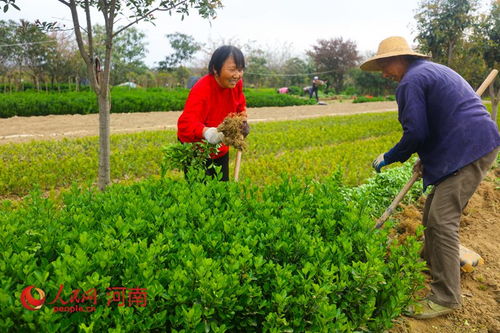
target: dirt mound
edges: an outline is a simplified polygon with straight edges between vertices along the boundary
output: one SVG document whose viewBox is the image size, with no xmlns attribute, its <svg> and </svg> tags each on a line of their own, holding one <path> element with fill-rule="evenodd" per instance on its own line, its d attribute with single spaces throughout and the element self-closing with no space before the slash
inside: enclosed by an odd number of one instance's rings
<svg viewBox="0 0 500 333">
<path fill-rule="evenodd" d="M 467 333 L 472 332 L 487 333 L 500 332 L 500 262 L 499 258 L 500 216 L 500 168 L 497 167 L 489 173 L 469 202 L 463 214 L 461 222 L 460 238 L 461 244 L 470 249 L 475 251 L 483 257 L 485 264 L 476 268 L 472 273 L 462 273 L 461 283 L 462 291 L 462 307 L 448 316 L 427 320 L 417 320 L 405 317 L 398 318 L 395 327 L 390 331 L 394 333 L 426 333 L 430 332 L 449 333 Z M 420 200 L 415 206 L 404 206 L 402 211 L 395 216 L 401 221 L 396 230 L 398 238 L 403 239 L 414 232 L 416 227 L 421 223 L 421 214 L 424 200 Z"/>
</svg>

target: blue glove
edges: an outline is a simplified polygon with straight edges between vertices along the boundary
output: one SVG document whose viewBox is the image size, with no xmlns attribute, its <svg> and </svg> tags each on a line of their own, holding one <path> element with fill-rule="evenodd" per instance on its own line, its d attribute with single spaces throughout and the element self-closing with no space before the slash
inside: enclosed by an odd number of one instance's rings
<svg viewBox="0 0 500 333">
<path fill-rule="evenodd" d="M 379 173 L 380 173 L 382 167 L 386 166 L 388 164 L 385 160 L 384 157 L 384 153 L 382 153 L 372 162 L 372 166 L 378 174 Z"/>
</svg>

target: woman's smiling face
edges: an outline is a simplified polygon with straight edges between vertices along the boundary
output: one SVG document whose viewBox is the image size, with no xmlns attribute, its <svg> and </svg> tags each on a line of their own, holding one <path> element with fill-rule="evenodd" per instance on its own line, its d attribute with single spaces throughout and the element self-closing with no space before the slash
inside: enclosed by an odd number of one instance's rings
<svg viewBox="0 0 500 333">
<path fill-rule="evenodd" d="M 220 73 L 215 73 L 215 78 L 218 84 L 223 88 L 234 88 L 239 80 L 243 78 L 243 72 L 244 72 L 242 68 L 238 68 L 234 60 L 233 56 L 229 56 L 225 61 L 221 69 Z"/>
</svg>

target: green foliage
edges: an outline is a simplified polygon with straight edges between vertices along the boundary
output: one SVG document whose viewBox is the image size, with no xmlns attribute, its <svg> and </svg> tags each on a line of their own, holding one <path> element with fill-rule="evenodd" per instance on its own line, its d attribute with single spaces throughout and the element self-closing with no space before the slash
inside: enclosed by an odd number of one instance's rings
<svg viewBox="0 0 500 333">
<path fill-rule="evenodd" d="M 307 52 L 307 53 L 313 60 L 316 66 L 316 72 L 329 72 L 322 75 L 322 79 L 328 79 L 327 87 L 333 87 L 336 92 L 341 92 L 343 89 L 344 79 L 349 69 L 355 67 L 360 59 L 356 43 L 350 40 L 345 40 L 341 37 L 327 40 L 318 40 L 317 45 L 313 45 L 312 50 Z"/>
<path fill-rule="evenodd" d="M 422 0 L 419 4 L 419 8 L 415 16 L 418 32 L 417 39 L 423 52 L 431 52 L 434 61 L 450 65 L 453 58 L 454 50 L 457 44 L 464 36 L 464 31 L 472 26 L 473 20 L 473 12 L 477 5 L 477 0 Z"/>
<path fill-rule="evenodd" d="M 173 170 L 186 171 L 191 170 L 200 171 L 204 171 L 206 166 L 206 162 L 210 157 L 210 155 L 216 153 L 220 145 L 214 145 L 207 142 L 183 143 L 179 142 L 167 145 L 162 148 L 163 154 L 163 159 L 160 168 L 160 174 L 161 178 L 164 178 L 169 170 Z"/>
<path fill-rule="evenodd" d="M 115 85 L 132 80 L 130 79 L 131 73 L 138 75 L 143 74 L 147 71 L 147 67 L 143 61 L 147 52 L 145 39 L 146 35 L 134 27 L 130 27 L 118 35 L 113 40 L 112 66 L 110 74 L 110 84 Z M 95 25 L 93 28 L 95 45 L 94 50 L 99 59 L 105 59 L 105 55 L 106 49 L 105 45 L 106 39 L 106 31 L 104 25 Z"/>
<path fill-rule="evenodd" d="M 395 97 L 394 95 L 386 96 L 379 96 L 373 97 L 375 96 L 366 95 L 368 96 L 360 96 L 356 97 L 353 101 L 353 103 L 363 103 L 367 102 L 386 101 L 395 101 Z"/>
<path fill-rule="evenodd" d="M 363 71 L 358 68 L 354 68 L 349 71 L 348 76 L 352 80 L 357 93 L 377 96 L 389 94 L 393 94 L 398 84 L 394 82 L 385 78 L 378 72 L 371 72 Z"/>
<path fill-rule="evenodd" d="M 0 100 L 0 117 L 5 118 L 15 116 L 26 116 L 60 114 L 86 114 L 98 112 L 97 100 L 94 93 L 88 92 L 46 93 L 29 92 L 4 94 Z M 133 89 L 116 87 L 112 90 L 111 99 L 111 113 L 118 113 L 158 111 L 178 111 L 183 109 L 189 90 L 185 89 L 169 90 L 160 88 L 146 89 Z M 248 107 L 283 106 L 311 104 L 311 101 L 293 96 L 285 95 L 279 95 L 272 89 L 245 89 Z"/>
<path fill-rule="evenodd" d="M 303 105 L 308 105 L 315 104 L 315 102 L 311 100 L 285 94 L 277 94 L 274 89 L 245 89 L 245 94 L 247 101 L 247 107 L 255 107 L 278 106 Z"/>
<path fill-rule="evenodd" d="M 166 57 L 165 56 L 165 60 L 159 62 L 158 67 L 159 70 L 170 71 L 174 68 L 179 66 L 192 59 L 195 53 L 201 49 L 202 44 L 196 42 L 192 36 L 188 35 L 178 32 L 177 32 L 173 34 L 167 34 L 166 36 L 169 41 L 170 45 L 174 52 Z"/>
<path fill-rule="evenodd" d="M 130 186 L 114 185 L 101 192 L 73 188 L 59 204 L 35 191 L 15 208 L 6 203 L 0 210 L 0 274 L 2 281 L 0 288 L 0 330 L 5 331 L 78 331 L 74 323 L 80 323 L 80 329 L 98 332 L 106 330 L 133 331 L 183 331 L 187 332 L 262 331 L 323 331 L 327 332 L 382 331 L 392 325 L 392 321 L 408 303 L 412 294 L 422 283 L 418 243 L 411 237 L 406 244 L 387 243 L 387 230 L 374 230 L 369 210 L 353 201 L 338 174 L 321 182 L 306 182 L 283 180 L 277 184 L 258 188 L 247 183 L 206 182 L 189 184 L 183 180 L 145 181 Z M 98 302 L 94 313 L 55 314 L 47 303 L 36 313 L 22 308 L 19 297 L 23 288 L 31 284 L 44 290 L 49 301 L 54 298 L 60 284 L 64 285 L 63 299 L 69 299 L 71 290 L 97 288 Z M 107 306 L 106 287 L 147 287 L 147 305 L 143 307 L 125 307 Z"/>
<path fill-rule="evenodd" d="M 346 181 L 354 186 L 374 174 L 369 164 L 380 152 L 387 151 L 401 137 L 401 128 L 394 113 L 382 113 L 308 119 L 298 121 L 270 122 L 251 124 L 252 130 L 248 138 L 249 150 L 244 153 L 240 175 L 241 179 L 248 179 L 257 184 L 274 183 L 281 180 L 279 175 L 283 172 L 301 177 L 309 177 L 320 180 L 326 177 L 341 164 L 344 168 Z M 36 183 L 44 190 L 61 187 L 68 187 L 72 182 L 83 183 L 94 181 L 98 157 L 98 139 L 94 137 L 77 139 L 0 145 L 0 195 L 26 195 Z M 111 136 L 111 177 L 114 181 L 134 179 L 158 174 L 163 156 L 161 148 L 167 144 L 177 142 L 175 131 L 161 131 L 114 135 Z"/>
<path fill-rule="evenodd" d="M 55 84 L 41 85 L 40 88 L 41 92 L 74 92 L 77 90 L 76 84 L 60 83 Z M 7 93 L 12 91 L 21 92 L 25 91 L 28 92 L 30 91 L 33 92 L 37 91 L 37 86 L 30 82 L 23 82 L 23 84 L 18 86 L 11 85 L 7 84 L 0 84 L 0 93 Z M 87 92 L 91 90 L 89 86 L 78 85 L 78 90 L 81 92 Z M 7 95 L 2 95 L 2 98 L 6 96 Z"/>
<path fill-rule="evenodd" d="M 286 61 L 280 73 L 282 73 L 289 76 L 282 77 L 283 86 L 297 86 L 300 90 L 297 95 L 300 95 L 301 91 L 301 87 L 310 83 L 311 78 L 306 75 L 299 75 L 299 74 L 315 72 L 312 64 L 307 63 L 303 60 L 296 57 L 292 57 Z"/>
<path fill-rule="evenodd" d="M 413 159 L 409 162 L 405 163 L 399 167 L 395 168 L 384 168 L 383 171 L 370 178 L 363 184 L 357 187 L 353 188 L 350 194 L 353 200 L 360 203 L 365 206 L 378 217 L 382 214 L 402 188 L 411 177 L 413 172 L 413 166 L 415 159 Z M 420 178 L 413 186 L 404 198 L 405 203 L 410 203 L 416 200 L 422 195 L 423 187 L 422 181 Z"/>
<path fill-rule="evenodd" d="M 301 87 L 297 86 L 290 86 L 289 88 L 288 86 L 289 92 L 289 94 L 296 95 L 300 96 L 303 95 L 303 89 Z"/>
</svg>

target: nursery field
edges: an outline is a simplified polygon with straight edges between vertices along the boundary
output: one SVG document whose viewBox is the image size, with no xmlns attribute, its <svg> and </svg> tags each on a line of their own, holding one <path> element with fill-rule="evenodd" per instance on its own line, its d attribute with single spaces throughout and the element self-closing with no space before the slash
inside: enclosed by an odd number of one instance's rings
<svg viewBox="0 0 500 333">
<path fill-rule="evenodd" d="M 167 130 L 112 135 L 111 160 L 113 184 L 104 193 L 93 190 L 97 167 L 97 137 L 0 144 L 0 331 L 31 331 L 132 332 L 139 331 L 216 332 L 251 331 L 290 332 L 382 332 L 395 325 L 394 332 L 430 332 L 436 327 L 447 333 L 450 325 L 458 332 L 495 330 L 499 325 L 494 310 L 495 279 L 499 277 L 497 264 L 488 265 L 498 251 L 491 240 L 481 236 L 487 266 L 466 277 L 466 305 L 478 311 L 432 322 L 428 325 L 404 320 L 400 315 L 415 293 L 422 292 L 425 285 L 419 254 L 418 230 L 394 229 L 408 234 L 403 242 L 389 230 L 397 220 L 391 220 L 384 230 L 372 231 L 373 223 L 411 175 L 411 163 L 393 165 L 378 175 L 369 166 L 375 156 L 391 147 L 402 135 L 394 111 L 274 122 L 254 122 L 249 139 L 249 149 L 244 153 L 239 183 L 187 182 L 181 173 L 175 171 L 160 180 L 159 171 L 165 145 L 176 142 L 175 131 Z M 489 228 L 489 236 L 494 235 L 495 207 L 498 200 L 498 173 L 489 177 L 491 187 L 481 192 L 491 205 L 473 206 L 466 228 Z M 419 206 L 420 184 L 416 184 L 405 200 L 406 211 Z M 42 290 L 47 298 L 40 301 L 35 288 L 27 298 L 25 289 L 31 285 Z M 474 240 L 469 233 L 463 243 L 473 248 Z M 482 313 L 483 320 L 472 320 Z M 30 304 L 40 308 L 28 310 Z"/>
<path fill-rule="evenodd" d="M 299 121 L 265 122 L 252 124 L 252 132 L 248 139 L 250 149 L 244 153 L 241 176 L 254 184 L 265 184 L 279 180 L 281 172 L 299 177 L 324 178 L 341 166 L 344 170 L 348 184 L 359 184 L 373 172 L 366 167 L 379 152 L 390 148 L 391 143 L 398 139 L 400 128 L 393 112 L 347 116 L 311 118 Z M 65 139 L 57 141 L 38 141 L 0 145 L 0 196 L 21 196 L 27 194 L 35 183 L 44 191 L 70 186 L 74 182 L 81 184 L 92 183 L 96 178 L 98 147 L 97 137 L 85 137 L 76 139 Z M 113 181 L 134 181 L 139 178 L 158 175 L 164 145 L 176 142 L 175 130 L 165 130 L 112 135 L 111 140 L 111 176 Z"/>
</svg>

